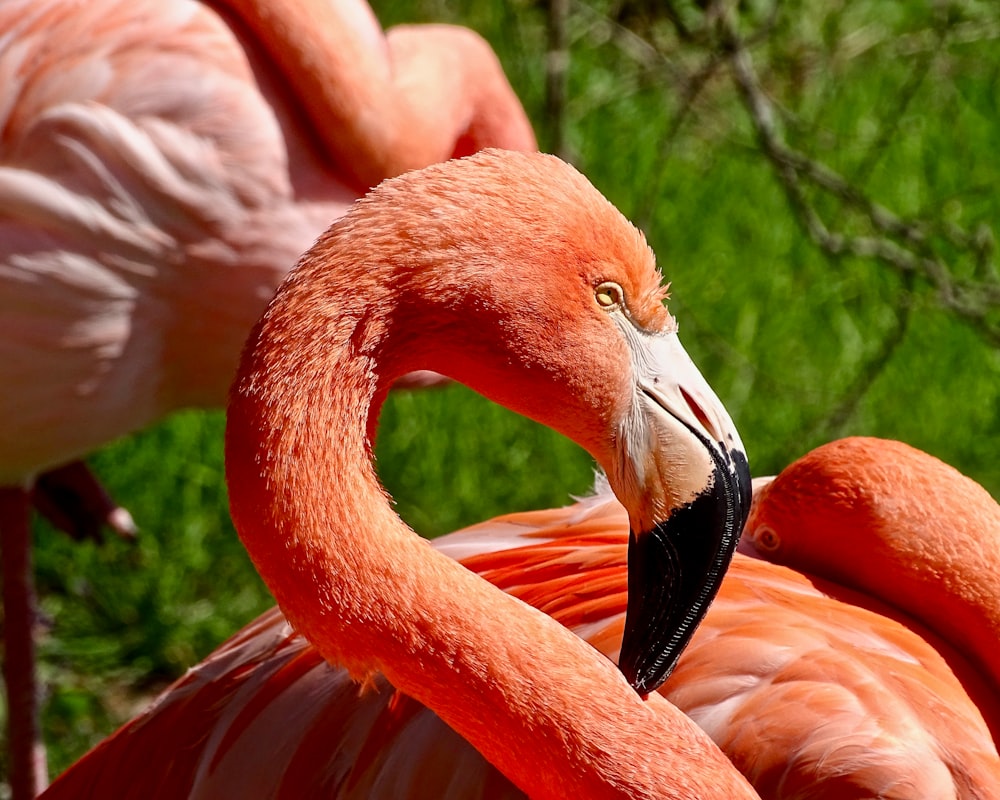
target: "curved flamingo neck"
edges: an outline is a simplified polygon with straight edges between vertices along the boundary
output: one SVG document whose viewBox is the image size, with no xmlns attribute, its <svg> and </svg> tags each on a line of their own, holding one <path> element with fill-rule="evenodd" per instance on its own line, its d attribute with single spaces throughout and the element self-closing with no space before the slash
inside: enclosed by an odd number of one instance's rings
<svg viewBox="0 0 1000 800">
<path fill-rule="evenodd" d="M 226 440 L 232 516 L 248 551 L 286 616 L 330 661 L 344 664 L 357 679 L 379 670 L 400 690 L 429 706 L 533 798 L 755 797 L 746 782 L 694 724 L 658 696 L 642 702 L 608 660 L 549 618 L 509 596 L 429 547 L 395 515 L 374 473 L 371 448 L 375 418 L 390 381 L 403 371 L 426 365 L 399 356 L 398 331 L 432 329 L 433 321 L 419 319 L 421 304 L 396 302 L 422 291 L 383 260 L 372 263 L 346 239 L 325 250 L 322 244 L 292 275 L 252 335 L 231 397 Z M 407 336 L 406 351 L 419 354 L 422 346 Z"/>
<path fill-rule="evenodd" d="M 231 14 L 245 27 L 285 79 L 288 95 L 296 100 L 333 163 L 359 193 L 389 177 L 486 146 L 534 149 L 535 141 L 529 122 L 489 47 L 472 32 L 448 26 L 422 26 L 415 37 L 405 27 L 390 31 L 388 40 L 365 0 L 208 0 Z M 462 136 L 472 143 L 463 148 Z"/>
<path fill-rule="evenodd" d="M 291 2 L 284 0 L 212 0 L 223 12 L 229 12 L 244 26 L 284 78 L 288 93 L 302 110 L 334 164 L 345 172 L 355 191 L 363 191 L 391 173 L 382 162 L 398 145 L 385 139 L 397 130 L 389 123 L 396 115 L 378 92 L 372 92 L 368 85 L 381 85 L 388 81 L 388 63 L 381 31 L 370 9 L 362 2 L 333 3 L 322 0 Z"/>
</svg>

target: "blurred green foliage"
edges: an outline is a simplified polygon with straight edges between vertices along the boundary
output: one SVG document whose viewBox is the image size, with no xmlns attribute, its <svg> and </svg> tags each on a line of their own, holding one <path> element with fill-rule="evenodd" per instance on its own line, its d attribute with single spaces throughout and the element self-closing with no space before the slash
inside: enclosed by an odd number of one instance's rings
<svg viewBox="0 0 1000 800">
<path fill-rule="evenodd" d="M 750 118 L 725 68 L 718 69 L 690 103 L 669 79 L 672 70 L 695 71 L 707 53 L 697 42 L 703 4 L 669 3 L 688 35 L 653 2 L 596 2 L 571 5 L 566 143 L 573 161 L 624 213 L 642 223 L 672 289 L 671 309 L 679 319 L 684 344 L 733 414 L 757 474 L 773 473 L 820 441 L 855 432 L 903 439 L 955 465 L 999 493 L 1000 354 L 977 329 L 940 306 L 935 290 L 920 276 L 903 274 L 869 258 L 824 255 L 795 218 L 774 168 L 761 154 Z M 42 675 L 50 691 L 44 717 L 54 774 L 129 716 L 157 690 L 271 603 L 228 520 L 221 453 L 222 412 L 189 412 L 97 453 L 91 464 L 143 529 L 137 544 L 76 545 L 39 525 L 37 565 L 43 608 L 53 624 L 41 647 Z M 740 24 L 770 26 L 751 49 L 764 87 L 782 111 L 786 140 L 851 180 L 899 216 L 918 215 L 971 230 L 1000 221 L 1000 162 L 995 155 L 1000 103 L 999 12 L 987 3 L 894 4 L 804 1 L 771 7 L 758 1 L 740 4 Z M 393 396 L 384 411 L 378 449 L 378 468 L 403 517 L 422 533 L 432 536 L 504 511 L 562 504 L 592 481 L 591 460 L 575 446 L 459 387 Z M 553 147 L 545 103 L 546 9 L 536 3 L 459 0 L 396 0 L 373 3 L 382 22 L 451 21 L 475 27 L 492 43 L 537 127 L 543 149 Z M 850 232 L 861 224 L 831 198 L 815 192 L 810 201 Z M 943 256 L 958 272 L 975 270 L 945 246 Z M 940 37 L 943 13 L 950 34 Z"/>
</svg>

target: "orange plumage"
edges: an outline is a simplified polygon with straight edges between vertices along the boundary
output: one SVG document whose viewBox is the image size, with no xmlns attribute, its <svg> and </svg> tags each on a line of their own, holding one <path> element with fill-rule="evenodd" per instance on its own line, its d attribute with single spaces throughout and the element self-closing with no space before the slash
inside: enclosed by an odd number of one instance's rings
<svg viewBox="0 0 1000 800">
<path fill-rule="evenodd" d="M 988 727 L 998 725 L 997 685 L 987 672 L 972 667 L 968 651 L 947 641 L 974 631 L 934 630 L 901 609 L 823 577 L 811 576 L 738 553 L 716 600 L 662 693 L 703 727 L 765 798 L 925 797 L 988 798 L 1000 796 L 1000 762 Z M 145 749 L 184 734 L 173 769 L 164 770 L 164 797 L 185 795 L 194 786 L 221 792 L 242 774 L 256 747 L 267 740 L 277 752 L 251 772 L 263 787 L 291 786 L 303 796 L 388 797 L 520 797 L 486 761 L 429 712 L 380 681 L 359 695 L 344 671 L 331 668 L 274 610 L 243 631 L 163 695 L 153 709 L 103 745 L 74 769 L 107 792 L 116 786 L 122 763 L 144 762 Z M 895 442 L 849 438 L 813 452 L 805 465 L 793 465 L 756 501 L 746 535 L 748 543 L 764 537 L 773 550 L 777 528 L 790 548 L 813 534 L 808 519 L 834 534 L 850 525 L 853 543 L 876 544 L 872 525 L 886 525 L 931 556 L 945 547 L 924 525 L 912 526 L 897 513 L 904 507 L 922 519 L 927 494 L 912 491 L 913 480 L 933 486 L 936 522 L 946 521 L 952 562 L 968 546 L 996 565 L 1000 559 L 996 504 L 980 489 L 934 458 Z M 625 603 L 627 515 L 614 499 L 605 495 L 562 509 L 506 515 L 439 539 L 433 545 L 510 593 L 544 610 L 613 659 L 620 643 Z M 840 547 L 848 560 L 861 557 L 836 534 L 808 540 L 815 555 Z M 948 608 L 947 585 L 960 576 L 942 571 L 938 588 L 928 588 L 938 607 Z M 842 505 L 834 516 L 828 507 L 848 495 L 868 497 L 862 516 Z M 988 589 L 995 568 L 968 575 Z M 886 584 L 907 572 L 900 565 L 882 574 Z M 836 486 L 818 469 L 839 473 Z M 823 572 L 826 561 L 813 561 L 813 573 Z M 295 720 L 278 726 L 271 713 Z M 995 609 L 983 611 L 996 624 Z"/>
</svg>

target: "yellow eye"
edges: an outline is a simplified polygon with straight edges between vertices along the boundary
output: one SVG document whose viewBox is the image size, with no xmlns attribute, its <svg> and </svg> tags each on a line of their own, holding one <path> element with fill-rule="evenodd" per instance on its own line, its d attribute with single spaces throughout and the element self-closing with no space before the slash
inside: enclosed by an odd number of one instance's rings
<svg viewBox="0 0 1000 800">
<path fill-rule="evenodd" d="M 598 303 L 601 307 L 609 309 L 622 306 L 624 302 L 624 293 L 622 288 L 619 284 L 610 281 L 606 281 L 599 284 L 595 290 L 595 296 Z"/>
</svg>

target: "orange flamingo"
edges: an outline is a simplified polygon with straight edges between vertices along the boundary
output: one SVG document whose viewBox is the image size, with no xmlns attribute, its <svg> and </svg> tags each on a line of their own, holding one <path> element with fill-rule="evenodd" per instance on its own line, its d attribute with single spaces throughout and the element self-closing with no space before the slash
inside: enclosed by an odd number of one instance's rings
<svg viewBox="0 0 1000 800">
<path fill-rule="evenodd" d="M 828 659 L 809 675 L 787 662 L 772 675 L 818 721 L 823 719 L 828 740 L 803 728 L 794 732 L 776 716 L 756 719 L 756 735 L 779 740 L 794 756 L 783 763 L 757 758 L 753 767 L 768 785 L 793 784 L 818 773 L 831 782 L 856 759 L 852 746 L 863 746 L 870 757 L 868 786 L 882 785 L 885 796 L 913 796 L 914 787 L 927 797 L 1000 797 L 1000 770 L 995 743 L 1000 742 L 1000 579 L 1000 507 L 984 488 L 936 458 L 899 442 L 853 436 L 821 447 L 795 462 L 756 494 L 741 547 L 811 576 L 814 589 L 850 605 L 808 642 L 809 617 L 818 618 L 803 599 L 798 616 L 804 647 L 820 648 L 828 635 Z M 842 672 L 835 687 L 828 681 L 822 692 L 809 685 L 823 669 Z M 914 784 L 893 784 L 890 777 L 906 758 Z M 861 651 L 853 666 L 840 660 L 851 645 Z M 907 736 L 922 738 L 922 747 L 900 748 Z M 842 790 L 862 785 L 861 779 L 839 778 Z M 760 702 L 769 693 L 769 703 L 780 690 L 761 688 Z M 743 663 L 747 675 L 756 666 L 752 656 Z M 789 609 L 786 630 L 795 624 Z M 854 703 L 853 717 L 842 710 Z"/>
<path fill-rule="evenodd" d="M 34 613 L 28 518 L 30 495 L 58 524 L 79 534 L 95 533 L 101 520 L 128 534 L 134 527 L 79 463 L 64 464 L 179 407 L 221 404 L 245 336 L 289 266 L 354 199 L 382 178 L 487 146 L 534 150 L 532 130 L 491 49 L 473 32 L 452 26 L 402 26 L 383 33 L 363 0 L 222 0 L 208 4 L 179 0 L 8 0 L 0 6 L 0 64 L 4 101 L 0 106 L 0 381 L 0 516 L 3 548 L 6 659 L 13 783 L 16 798 L 32 797 L 47 778 L 37 731 L 32 632 Z"/>
<path fill-rule="evenodd" d="M 578 173 L 552 156 L 489 152 L 386 181 L 322 237 L 285 282 L 248 342 L 231 396 L 227 430 L 227 470 L 234 521 L 252 558 L 291 623 L 314 643 L 305 646 L 276 615 L 255 624 L 174 687 L 147 716 L 125 729 L 53 784 L 47 797 L 410 796 L 389 770 L 381 787 L 372 787 L 364 772 L 380 753 L 352 730 L 386 711 L 390 727 L 422 702 L 482 754 L 470 753 L 470 764 L 492 763 L 499 771 L 472 794 L 462 776 L 439 770 L 451 760 L 424 764 L 419 796 L 510 796 L 516 787 L 535 798 L 752 798 L 744 780 L 700 731 L 658 695 L 640 699 L 667 675 L 720 581 L 750 497 L 745 458 L 729 417 L 680 346 L 649 249 L 640 235 Z M 628 512 L 617 543 L 628 537 L 628 594 L 620 633 L 622 677 L 608 660 L 549 617 L 501 591 L 430 547 L 397 519 L 372 469 L 372 452 L 378 409 L 393 379 L 417 367 L 436 370 L 571 436 L 596 457 Z M 257 711 L 268 720 L 268 742 L 222 782 L 216 771 Z M 261 667 L 276 681 L 252 676 L 263 629 L 280 628 Z M 411 699 L 369 706 L 386 679 Z M 220 669 L 233 681 L 191 693 L 199 678 Z M 193 714 L 188 742 L 169 741 L 168 728 Z M 324 729 L 307 747 L 295 749 L 301 725 Z M 239 684 L 271 687 L 255 697 L 244 696 Z M 309 689 L 284 704 L 283 688 Z M 370 687 L 362 697 L 348 675 Z M 331 691 L 347 706 L 330 708 Z M 197 756 L 219 745 L 207 762 Z"/>
<path fill-rule="evenodd" d="M 1000 763 L 987 726 L 998 729 L 995 641 L 999 549 L 996 503 L 976 484 L 932 457 L 897 442 L 852 438 L 821 447 L 784 471 L 769 489 L 755 496 L 742 547 L 757 545 L 797 562 L 809 556 L 812 571 L 831 575 L 830 562 L 848 584 L 867 571 L 879 592 L 931 578 L 918 605 L 950 616 L 942 627 L 952 644 L 908 613 L 911 603 L 891 607 L 857 591 L 737 553 L 712 608 L 661 691 L 707 730 L 765 798 L 931 797 L 988 798 L 1000 797 Z M 119 795 L 123 784 L 145 798 L 150 785 L 163 788 L 162 797 L 274 796 L 286 788 L 292 796 L 490 798 L 523 796 L 471 747 L 427 709 L 399 694 L 379 676 L 361 695 L 343 669 L 335 669 L 274 610 L 243 630 L 163 694 L 150 710 L 94 750 L 55 783 L 53 798 Z M 625 610 L 627 513 L 607 492 L 564 509 L 507 515 L 439 539 L 433 545 L 503 589 L 551 615 L 612 658 L 619 654 Z M 146 776 L 165 748 L 175 756 Z M 969 662 L 978 651 L 987 663 L 977 670 Z M 869 571 L 854 564 L 866 552 Z"/>
</svg>

